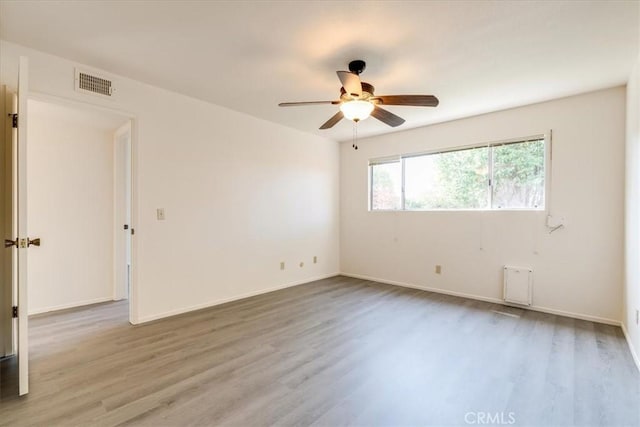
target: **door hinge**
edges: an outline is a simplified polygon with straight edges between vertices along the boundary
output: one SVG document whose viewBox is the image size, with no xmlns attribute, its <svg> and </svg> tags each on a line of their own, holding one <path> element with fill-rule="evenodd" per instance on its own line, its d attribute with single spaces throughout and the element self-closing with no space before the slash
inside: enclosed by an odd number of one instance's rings
<svg viewBox="0 0 640 427">
<path fill-rule="evenodd" d="M 128 224 L 124 224 L 124 230 L 128 230 L 129 229 L 129 225 Z"/>
<path fill-rule="evenodd" d="M 11 114 L 12 118 L 12 127 L 14 128 L 18 128 L 18 114 L 14 113 L 15 114 Z"/>
<path fill-rule="evenodd" d="M 12 318 L 18 318 L 18 308 L 17 306 L 13 306 L 12 309 Z"/>
</svg>

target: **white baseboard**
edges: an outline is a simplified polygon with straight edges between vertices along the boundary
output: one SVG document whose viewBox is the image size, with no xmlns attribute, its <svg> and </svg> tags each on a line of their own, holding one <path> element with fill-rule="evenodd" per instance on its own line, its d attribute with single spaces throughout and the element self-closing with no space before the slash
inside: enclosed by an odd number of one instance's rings
<svg viewBox="0 0 640 427">
<path fill-rule="evenodd" d="M 67 309 L 72 308 L 88 305 L 106 302 L 114 300 L 110 295 L 109 297 L 103 297 L 94 299 L 75 302 L 67 304 L 35 309 L 36 310 L 29 310 L 29 316 Z"/>
<path fill-rule="evenodd" d="M 315 281 L 337 276 L 341 273 L 336 272 L 334 273 L 318 276 L 273 287 L 239 295 L 233 297 L 212 301 L 205 303 L 169 311 L 139 318 L 136 324 L 140 324 L 169 317 L 219 305 L 234 301 L 243 299 L 275 291 L 300 285 Z"/>
<path fill-rule="evenodd" d="M 624 322 L 622 322 L 621 325 L 622 330 L 624 335 L 626 339 L 633 359 L 639 371 L 640 371 L 640 358 L 634 347 L 630 338 Z"/>
<path fill-rule="evenodd" d="M 422 290 L 430 292 L 455 296 L 477 300 L 509 306 L 514 306 L 501 299 L 471 294 L 437 288 L 428 287 L 407 283 L 383 279 L 357 274 L 343 272 L 339 273 L 344 276 L 403 287 Z M 605 318 L 584 314 L 565 311 L 549 308 L 537 306 L 517 306 L 515 307 L 551 314 L 599 323 L 617 326 L 621 326 L 621 322 L 617 320 Z"/>
</svg>

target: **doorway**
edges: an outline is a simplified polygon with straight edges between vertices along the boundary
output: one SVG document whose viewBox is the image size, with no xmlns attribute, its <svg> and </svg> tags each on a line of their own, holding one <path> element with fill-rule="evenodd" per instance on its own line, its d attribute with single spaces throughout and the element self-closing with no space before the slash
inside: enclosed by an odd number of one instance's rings
<svg viewBox="0 0 640 427">
<path fill-rule="evenodd" d="M 88 106 L 31 98 L 28 102 L 29 115 L 27 161 L 28 165 L 27 188 L 29 233 L 41 239 L 41 247 L 31 253 L 28 265 L 29 316 L 110 301 L 129 300 L 131 261 L 131 154 L 131 122 L 129 117 Z"/>
<path fill-rule="evenodd" d="M 87 103 L 28 91 L 28 58 L 20 56 L 17 88 L 0 87 L 0 159 L 2 169 L 0 176 L 0 225 L 5 233 L 4 250 L 0 266 L 0 400 L 29 393 L 29 316 L 52 312 L 51 316 L 83 310 L 91 310 L 93 303 L 117 304 L 123 324 L 137 323 L 135 280 L 135 254 L 132 250 L 132 224 L 120 224 L 122 216 L 132 222 L 135 178 L 132 161 L 135 157 L 135 118 L 129 114 Z M 117 137 L 124 142 L 124 155 L 117 154 Z M 36 137 L 27 144 L 27 131 Z M 120 269 L 128 271 L 124 278 L 116 272 Z M 124 170 L 126 174 L 116 179 L 116 174 Z M 118 237 L 118 232 L 130 234 L 124 238 Z M 117 191 L 125 193 L 116 200 Z M 93 142 L 80 145 L 82 139 Z M 119 214 L 115 209 L 124 209 L 124 214 Z"/>
</svg>

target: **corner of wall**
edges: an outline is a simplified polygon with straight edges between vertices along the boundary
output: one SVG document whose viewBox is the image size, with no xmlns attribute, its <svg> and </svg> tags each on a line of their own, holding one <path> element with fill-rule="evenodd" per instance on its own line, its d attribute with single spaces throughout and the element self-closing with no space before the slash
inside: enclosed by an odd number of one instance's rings
<svg viewBox="0 0 640 427">
<path fill-rule="evenodd" d="M 634 360 L 635 364 L 639 371 L 640 371 L 640 357 L 638 353 L 635 348 L 625 324 L 624 320 L 621 324 L 622 330 L 629 347 L 632 358 Z"/>
<path fill-rule="evenodd" d="M 638 207 L 640 202 L 640 66 L 640 49 L 637 60 L 627 83 L 626 100 L 626 151 L 625 230 L 625 259 L 622 328 L 633 358 L 640 371 L 640 325 L 638 325 L 636 312 L 640 309 L 640 266 L 635 262 L 640 254 L 640 211 Z"/>
</svg>

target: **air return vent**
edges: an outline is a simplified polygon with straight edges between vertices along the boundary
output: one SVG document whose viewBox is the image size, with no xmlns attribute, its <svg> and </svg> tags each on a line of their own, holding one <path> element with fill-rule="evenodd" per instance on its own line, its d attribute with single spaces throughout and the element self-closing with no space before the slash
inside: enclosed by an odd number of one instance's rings
<svg viewBox="0 0 640 427">
<path fill-rule="evenodd" d="M 113 81 L 103 76 L 95 75 L 97 73 L 76 69 L 75 82 L 75 87 L 77 91 L 102 96 L 112 97 L 114 93 Z"/>
<path fill-rule="evenodd" d="M 533 273 L 532 269 L 519 267 L 508 266 L 504 265 L 504 300 L 507 302 L 524 305 L 532 305 L 532 295 Z"/>
</svg>

